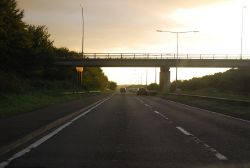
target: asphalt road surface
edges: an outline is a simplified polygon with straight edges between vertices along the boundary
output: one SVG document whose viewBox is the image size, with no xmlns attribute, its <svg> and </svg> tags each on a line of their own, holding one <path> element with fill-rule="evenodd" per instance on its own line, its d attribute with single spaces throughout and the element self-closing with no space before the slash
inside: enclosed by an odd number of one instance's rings
<svg viewBox="0 0 250 168">
<path fill-rule="evenodd" d="M 21 150 L 11 157 L 5 162 L 0 163 L 2 167 L 23 168 L 32 168 L 36 167 L 41 168 L 68 167 L 72 168 L 76 167 L 85 168 L 178 168 L 215 167 L 231 167 L 230 165 L 235 164 L 232 167 L 240 167 L 239 165 L 244 165 L 248 168 L 250 161 L 250 122 L 236 119 L 199 109 L 164 100 L 156 97 L 150 97 L 137 96 L 130 94 L 116 94 L 101 102 L 84 113 L 80 116 L 69 122 L 38 140 L 23 150 Z"/>
</svg>

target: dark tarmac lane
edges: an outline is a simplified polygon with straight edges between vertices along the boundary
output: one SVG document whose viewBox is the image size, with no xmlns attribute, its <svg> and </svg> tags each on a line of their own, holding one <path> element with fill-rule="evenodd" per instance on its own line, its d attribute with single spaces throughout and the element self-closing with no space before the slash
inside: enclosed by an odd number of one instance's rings
<svg viewBox="0 0 250 168">
<path fill-rule="evenodd" d="M 53 136 L 46 141 L 43 139 L 39 140 L 30 152 L 19 152 L 21 157 L 12 158 L 8 167 L 17 168 L 32 168 L 36 167 L 41 168 L 67 167 L 74 168 L 137 168 L 180 168 L 213 167 L 229 167 L 228 164 L 248 164 L 250 161 L 250 122 L 243 121 L 195 108 L 153 97 L 140 97 L 129 94 L 124 95 L 116 94 L 91 110 L 84 114 L 79 118 L 68 123 L 57 130 L 54 131 Z"/>
</svg>

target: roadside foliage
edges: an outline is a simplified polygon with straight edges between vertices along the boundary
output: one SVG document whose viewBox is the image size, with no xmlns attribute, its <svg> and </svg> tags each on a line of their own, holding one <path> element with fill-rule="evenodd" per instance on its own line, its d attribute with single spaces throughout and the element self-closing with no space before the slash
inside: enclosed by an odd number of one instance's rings
<svg viewBox="0 0 250 168">
<path fill-rule="evenodd" d="M 64 58 L 81 57 L 81 54 L 71 51 L 64 47 L 56 48 L 53 44 L 53 40 L 50 39 L 50 35 L 46 26 L 42 25 L 36 26 L 27 24 L 23 21 L 24 11 L 18 8 L 16 0 L 1 0 L 0 3 L 0 77 L 0 90 L 1 94 L 16 93 L 29 90 L 54 89 L 70 89 L 75 88 L 76 74 L 73 67 L 59 67 L 54 64 L 55 60 L 59 58 Z M 92 90 L 90 89 L 103 90 L 108 86 L 108 79 L 104 74 L 100 68 L 85 68 L 84 78 L 84 82 L 82 86 L 77 86 L 81 89 Z"/>
</svg>

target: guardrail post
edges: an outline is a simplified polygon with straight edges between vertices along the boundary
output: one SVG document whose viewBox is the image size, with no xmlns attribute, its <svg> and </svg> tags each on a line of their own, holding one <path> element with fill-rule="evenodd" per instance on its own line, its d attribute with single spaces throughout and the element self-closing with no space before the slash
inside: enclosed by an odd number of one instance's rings
<svg viewBox="0 0 250 168">
<path fill-rule="evenodd" d="M 162 58 L 162 52 L 161 54 L 161 60 Z"/>
<path fill-rule="evenodd" d="M 200 54 L 200 59 L 202 59 L 202 54 Z"/>
<path fill-rule="evenodd" d="M 122 54 L 121 52 L 121 59 L 123 59 Z"/>
<path fill-rule="evenodd" d="M 109 52 L 108 54 L 108 59 L 109 57 Z"/>
<path fill-rule="evenodd" d="M 134 54 L 134 60 L 135 58 L 135 52 Z"/>
<path fill-rule="evenodd" d="M 215 59 L 215 55 L 213 53 L 213 59 Z"/>
<path fill-rule="evenodd" d="M 96 60 L 96 53 L 94 53 L 94 57 Z"/>
<path fill-rule="evenodd" d="M 187 60 L 188 58 L 188 53 L 187 55 Z"/>
</svg>

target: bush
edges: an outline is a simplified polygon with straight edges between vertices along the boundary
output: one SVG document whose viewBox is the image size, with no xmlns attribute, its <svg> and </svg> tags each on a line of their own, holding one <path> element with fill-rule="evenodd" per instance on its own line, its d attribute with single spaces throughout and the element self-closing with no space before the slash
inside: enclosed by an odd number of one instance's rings
<svg viewBox="0 0 250 168">
<path fill-rule="evenodd" d="M 20 80 L 18 77 L 11 73 L 8 73 L 0 72 L 0 92 L 1 92 L 0 94 L 11 93 L 19 93 L 23 91 L 27 86 L 27 85 L 24 80 Z"/>
<path fill-rule="evenodd" d="M 239 93 L 243 95 L 249 95 L 250 93 L 250 77 L 249 68 L 241 68 L 237 69 L 231 69 L 223 73 L 217 73 L 213 75 L 210 75 L 199 78 L 194 78 L 190 80 L 178 81 L 177 85 L 179 86 L 177 87 L 185 91 L 189 91 L 209 89 L 217 90 L 221 92 L 226 92 Z M 171 89 L 169 90 L 173 91 L 176 85 L 174 81 L 171 85 Z"/>
<path fill-rule="evenodd" d="M 159 91 L 160 90 L 160 86 L 159 85 L 155 83 L 152 83 L 146 87 L 148 88 L 146 89 L 150 90 Z"/>
</svg>

